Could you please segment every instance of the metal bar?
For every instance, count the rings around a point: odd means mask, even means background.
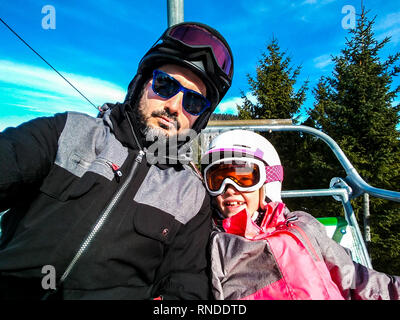
[[[369,201],[369,195],[368,193],[364,193],[363,198],[363,202],[364,222],[364,237],[367,244],[371,242],[371,236],[369,220],[370,216]]]
[[[342,203],[344,208],[345,214],[346,219],[349,225],[353,227],[354,232],[352,236],[356,238],[356,242],[361,246],[360,251],[362,252],[364,265],[371,269],[373,268],[369,254],[360,230],[355,216],[354,211],[349,200],[345,202],[343,199]]]
[[[300,190],[296,190],[282,191],[281,193],[281,197],[284,198],[307,197],[322,196],[331,196],[336,195],[340,196],[343,198],[349,197],[346,189],[338,188],[334,188],[332,189],[320,189]]]
[[[176,24],[180,23],[184,21],[184,1],[182,0],[167,0],[167,5],[168,23],[168,27],[170,27]]]
[[[314,128],[301,125],[269,125],[257,124],[245,125],[237,124],[239,125],[225,126],[208,126],[201,132],[205,133],[209,133],[230,130],[237,129],[241,129],[265,132],[266,131],[292,131],[309,133],[324,141],[331,149],[345,170],[347,174],[346,180],[353,189],[357,189],[369,194],[372,196],[398,202],[400,202],[400,192],[376,188],[371,186],[363,180],[346,156],[336,142],[328,135]]]
[[[209,120],[207,128],[214,127],[220,127],[235,126],[236,128],[239,126],[263,125],[291,125],[293,124],[292,119],[254,119],[250,120]]]

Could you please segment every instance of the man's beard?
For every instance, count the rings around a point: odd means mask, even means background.
[[[152,112],[150,116],[146,117],[143,112],[142,108],[139,107],[137,112],[140,123],[142,133],[144,134],[145,142],[145,146],[148,150],[147,156],[150,157],[157,162],[163,164],[167,163],[174,164],[178,162],[186,163],[191,160],[190,156],[192,152],[189,142],[193,139],[193,131],[189,129],[189,133],[185,131],[179,134],[178,133],[181,125],[177,119],[177,116],[172,114],[166,110]],[[173,128],[162,123],[159,124],[159,127],[153,127],[148,125],[147,122],[151,117],[166,117],[172,120]],[[167,130],[173,130],[175,133],[169,135]],[[184,147],[185,144],[188,147]]]
[[[143,111],[142,107],[139,106],[137,109],[138,111],[138,116],[140,124],[142,128],[142,132],[146,138],[147,141],[149,139],[153,141],[157,136],[158,138],[162,137],[166,139],[170,138],[171,136],[178,135],[181,125],[178,120],[176,115],[172,114],[167,110],[153,111],[150,116],[146,116]],[[159,124],[160,127],[153,127],[148,124],[148,120],[152,117],[165,117],[171,119],[171,123],[174,127],[172,128],[162,123]],[[167,131],[176,129],[176,133],[170,136]]]

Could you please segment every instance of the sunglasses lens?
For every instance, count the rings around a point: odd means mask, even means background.
[[[171,77],[167,74],[162,72],[155,72],[153,80],[153,88],[155,92],[159,95],[164,98],[169,98],[173,96],[179,91],[180,87],[179,83],[175,82],[177,81]]]
[[[249,188],[256,185],[260,180],[260,173],[259,168],[257,164],[248,162],[240,161],[233,161],[233,163],[227,164],[228,163],[217,164],[213,166],[207,171],[206,176],[206,182],[208,187],[211,191],[215,191],[219,190],[225,179],[229,178],[233,181],[239,186],[245,188]]]
[[[185,110],[189,113],[193,115],[198,115],[202,113],[210,104],[206,98],[200,94],[199,94],[195,92],[187,91],[184,96],[183,101],[183,106]]]
[[[231,76],[232,70],[232,59],[228,49],[225,44],[207,30],[199,26],[193,25],[181,25],[183,26],[178,26],[172,29],[169,34],[171,37],[184,43],[190,46],[194,45],[197,46],[210,46],[212,49],[215,57],[221,69],[229,76]]]
[[[196,116],[201,114],[210,104],[210,103],[204,96],[197,92],[181,87],[180,83],[175,79],[166,73],[155,69],[153,77],[153,91],[158,95],[164,98],[168,99],[177,94],[180,90],[184,90],[183,102],[183,106],[186,111],[191,114]]]

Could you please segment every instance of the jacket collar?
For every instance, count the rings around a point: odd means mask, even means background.
[[[159,157],[158,163],[164,164],[168,167],[172,166],[176,166],[180,167],[183,164],[187,164],[193,159],[182,151],[191,150],[186,144],[178,146],[178,150],[170,148],[169,146],[164,148],[163,151],[171,152],[162,156],[157,153],[158,152],[157,148],[153,150],[150,143],[146,140],[143,131],[143,127],[134,111],[128,104],[115,103],[117,104],[105,104],[102,108],[107,110],[101,115],[105,124],[109,127],[116,137],[124,146],[137,150],[143,150],[149,148],[148,152],[153,152],[152,157]]]
[[[143,141],[142,135],[139,130],[135,129],[134,128],[138,126],[134,120],[130,117],[132,124],[134,132],[133,133],[127,118],[129,115],[128,111],[129,109],[126,104],[116,103],[117,104],[106,103],[101,107],[102,111],[98,116],[98,117],[103,119],[104,124],[110,128],[112,132],[119,141],[126,147],[133,149],[143,149]],[[134,134],[138,140],[140,146],[137,145]]]
[[[257,238],[261,238],[271,233],[281,226],[286,223],[285,211],[285,204],[281,202],[271,202],[266,205],[264,217],[259,226],[252,220],[250,216],[245,209],[233,216],[222,220],[222,225],[224,230],[228,233],[239,235],[252,240],[256,240]]]

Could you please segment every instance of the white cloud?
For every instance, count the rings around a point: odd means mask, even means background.
[[[331,64],[332,64],[331,54],[325,54],[320,56],[319,56],[313,59],[313,61],[315,65],[316,68],[321,69],[322,69]]]
[[[240,105],[242,101],[243,100],[239,97],[235,97],[225,101],[221,102],[217,107],[215,111],[215,113],[219,113],[236,114],[234,115],[238,114],[237,105],[238,104]]]
[[[306,0],[301,3],[301,5],[313,4],[311,5],[318,4],[319,6],[321,5],[325,5],[335,1],[337,0]]]
[[[62,104],[61,98],[73,99],[77,98],[84,99],[57,74],[53,70],[35,66],[18,63],[6,60],[0,60],[0,81],[8,85],[16,86],[25,90],[23,93],[33,96],[39,95],[42,97],[53,98],[60,101],[60,109],[64,110],[66,106]],[[101,104],[106,101],[117,101],[124,98],[125,90],[114,84],[100,79],[76,74],[60,72],[66,78],[86,96],[94,103]],[[26,91],[28,87],[31,91]]]
[[[387,15],[386,16],[381,22],[376,25],[375,29],[378,30],[384,30],[392,27],[396,25],[400,25],[400,12],[394,12],[396,13],[391,13]]]
[[[83,112],[93,115],[97,114],[96,109],[92,106],[77,92],[57,74],[52,69],[40,67],[7,60],[0,60],[0,131],[8,126],[14,126],[31,119],[35,117],[52,115],[58,112],[73,111]],[[100,79],[72,73],[61,72],[71,83],[91,101],[96,105],[101,105],[105,102],[115,102],[123,100],[125,96],[125,90],[110,82]]]
[[[387,37],[390,37],[393,44],[398,44],[400,41],[400,12],[397,12],[389,14],[387,16],[378,23],[377,24],[375,28],[379,33],[377,35],[377,40],[382,40]]]
[[[271,5],[271,4],[266,1],[262,0],[254,0],[250,2],[247,0],[241,0],[240,2],[243,12],[247,12],[251,15],[260,16],[258,15],[263,15],[270,11]]]
[[[0,103],[1,107],[0,120],[1,125],[0,130],[8,125],[17,125],[22,122],[29,120],[27,113],[31,117],[54,114],[54,113],[68,111],[76,111],[88,113],[94,115],[98,113],[91,105],[57,74],[52,69],[29,65],[13,61],[5,60],[0,60]],[[101,105],[105,102],[115,102],[123,100],[125,95],[125,90],[110,82],[100,79],[76,74],[60,72],[91,101],[96,105]],[[22,119],[18,122],[18,118]]]
[[[306,0],[301,4],[315,4],[317,1],[318,0]]]
[[[243,99],[240,97],[234,97],[227,100],[223,100],[217,107],[215,112],[218,113],[224,113],[237,115],[238,114],[237,105],[241,105],[243,103]],[[247,92],[246,97],[253,103],[257,103],[257,100],[255,96],[250,93],[252,92]]]
[[[381,33],[376,36],[377,41],[381,41],[387,37],[390,37],[390,41],[391,43],[397,45],[399,42],[400,44],[400,27],[396,28],[394,28],[387,31]]]

